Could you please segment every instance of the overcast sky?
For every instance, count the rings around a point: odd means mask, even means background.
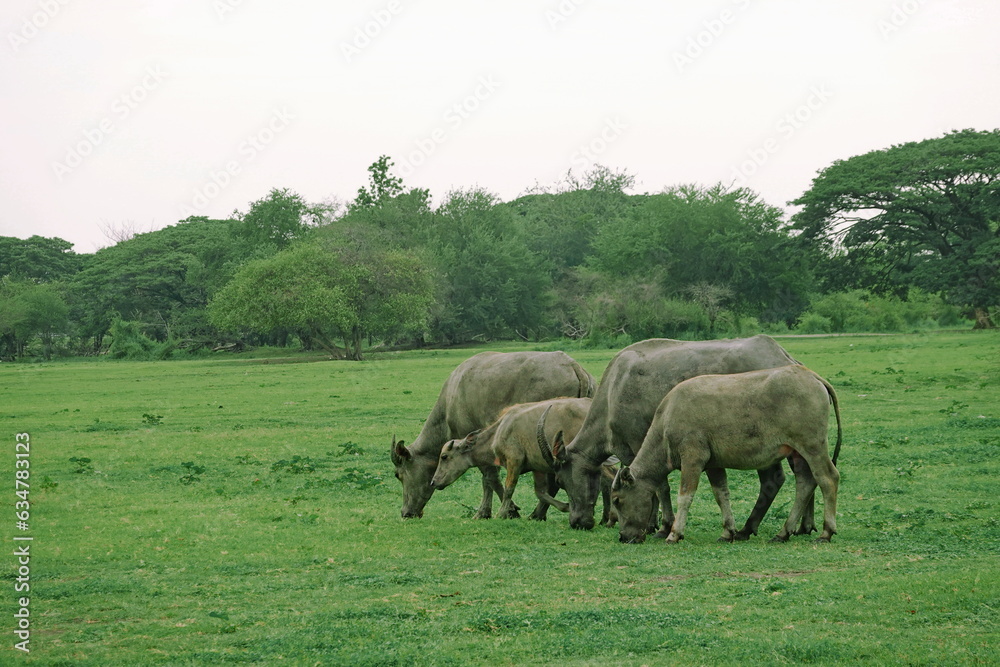
[[[572,169],[579,175],[597,163],[634,174],[638,193],[683,183],[732,183],[756,189],[770,204],[783,206],[808,188],[816,172],[838,159],[955,130],[1000,128],[1000,4],[995,0],[604,0],[383,0],[361,2],[233,0],[5,0],[0,15],[0,88],[4,97],[0,112],[0,236],[61,236],[85,254],[110,243],[101,226],[158,229],[193,214],[222,218],[283,186],[312,201],[353,199],[379,154],[391,155],[406,187],[428,187],[438,203],[450,190],[482,186],[508,201],[536,184],[551,186]]]

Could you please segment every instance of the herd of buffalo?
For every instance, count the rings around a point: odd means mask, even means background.
[[[603,493],[603,525],[619,524],[621,542],[641,542],[649,532],[672,543],[683,538],[688,508],[704,470],[723,516],[722,541],[745,540],[755,533],[785,479],[781,461],[786,458],[795,476],[795,501],[774,542],[814,531],[814,497],[817,484],[823,495],[823,526],[817,541],[828,542],[836,530],[836,502],[839,474],[835,466],[842,440],[838,398],[829,383],[797,362],[771,338],[762,335],[744,339],[706,341],[646,340],[622,349],[609,363],[599,383],[565,352],[484,352],[467,359],[450,374],[418,437],[408,446],[394,437],[390,455],[403,489],[402,517],[419,518],[435,489],[445,488],[472,466],[483,472],[483,497],[475,517],[491,518],[494,492],[503,500],[497,516],[510,519],[519,515],[512,497],[519,475],[532,471],[538,504],[530,518],[544,520],[550,505],[566,513],[573,528],[592,529],[597,496]],[[729,502],[726,469],[757,470],[761,484],[758,498],[744,526],[737,531]],[[681,470],[676,516],[670,499],[669,472]],[[827,437],[830,404],[836,416],[837,440],[831,459]],[[553,498],[560,488],[568,493],[568,504]],[[499,482],[498,465],[506,469],[505,483]]]

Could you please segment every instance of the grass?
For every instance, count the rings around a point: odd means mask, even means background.
[[[781,339],[795,357],[832,381],[839,394],[845,422],[839,528],[832,545],[816,545],[801,536],[784,545],[769,544],[792,503],[791,476],[761,528],[761,536],[745,544],[718,544],[720,517],[706,484],[695,499],[684,543],[620,545],[615,530],[573,531],[556,511],[547,523],[469,519],[479,497],[479,475],[467,475],[432,499],[422,520],[399,519],[400,493],[387,453],[392,434],[412,442],[449,372],[475,349],[385,354],[361,363],[239,356],[175,362],[72,362],[0,366],[0,430],[9,444],[0,475],[14,500],[14,433],[31,435],[31,654],[15,652],[11,633],[0,654],[2,663],[97,665],[241,663],[388,665],[831,663],[857,661],[891,664],[989,664],[995,661],[1000,590],[997,480],[1000,470],[1000,336],[988,333]],[[729,480],[737,519],[746,515],[756,494],[756,474],[733,471]],[[5,585],[0,604],[9,631],[17,606],[15,557],[0,558]],[[583,350],[571,354],[598,377],[615,351]],[[524,479],[517,494],[523,507],[534,502]],[[14,517],[3,521],[7,544],[13,545]]]

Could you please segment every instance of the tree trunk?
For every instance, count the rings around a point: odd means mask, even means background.
[[[352,328],[351,334],[352,340],[352,346],[349,350],[349,357],[351,360],[360,361],[362,360],[362,340],[363,336],[360,328],[356,326]]]
[[[313,326],[311,337],[312,341],[319,344],[319,346],[328,352],[335,359],[341,359],[345,357],[346,350],[342,350],[331,340],[317,328]]]
[[[975,308],[975,320],[974,329],[992,329],[996,327],[990,316],[988,309],[982,308]]]

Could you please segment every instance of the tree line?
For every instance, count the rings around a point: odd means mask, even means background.
[[[428,190],[405,187],[385,155],[368,167],[368,183],[346,207],[310,203],[289,189],[276,189],[225,220],[192,217],[158,231],[131,235],[92,254],[77,254],[63,239],[0,237],[0,357],[102,354],[128,358],[165,358],[186,352],[244,345],[295,345],[354,360],[376,346],[449,345],[479,340],[571,338],[592,345],[619,345],[649,337],[697,338],[760,332],[898,330],[929,326],[992,326],[1000,299],[1000,131],[963,130],[838,161],[820,172],[809,190],[791,204],[799,209],[790,219],[750,189],[682,184],[655,193],[631,194],[633,176],[601,166],[506,202],[482,187],[450,192],[435,206]]]

